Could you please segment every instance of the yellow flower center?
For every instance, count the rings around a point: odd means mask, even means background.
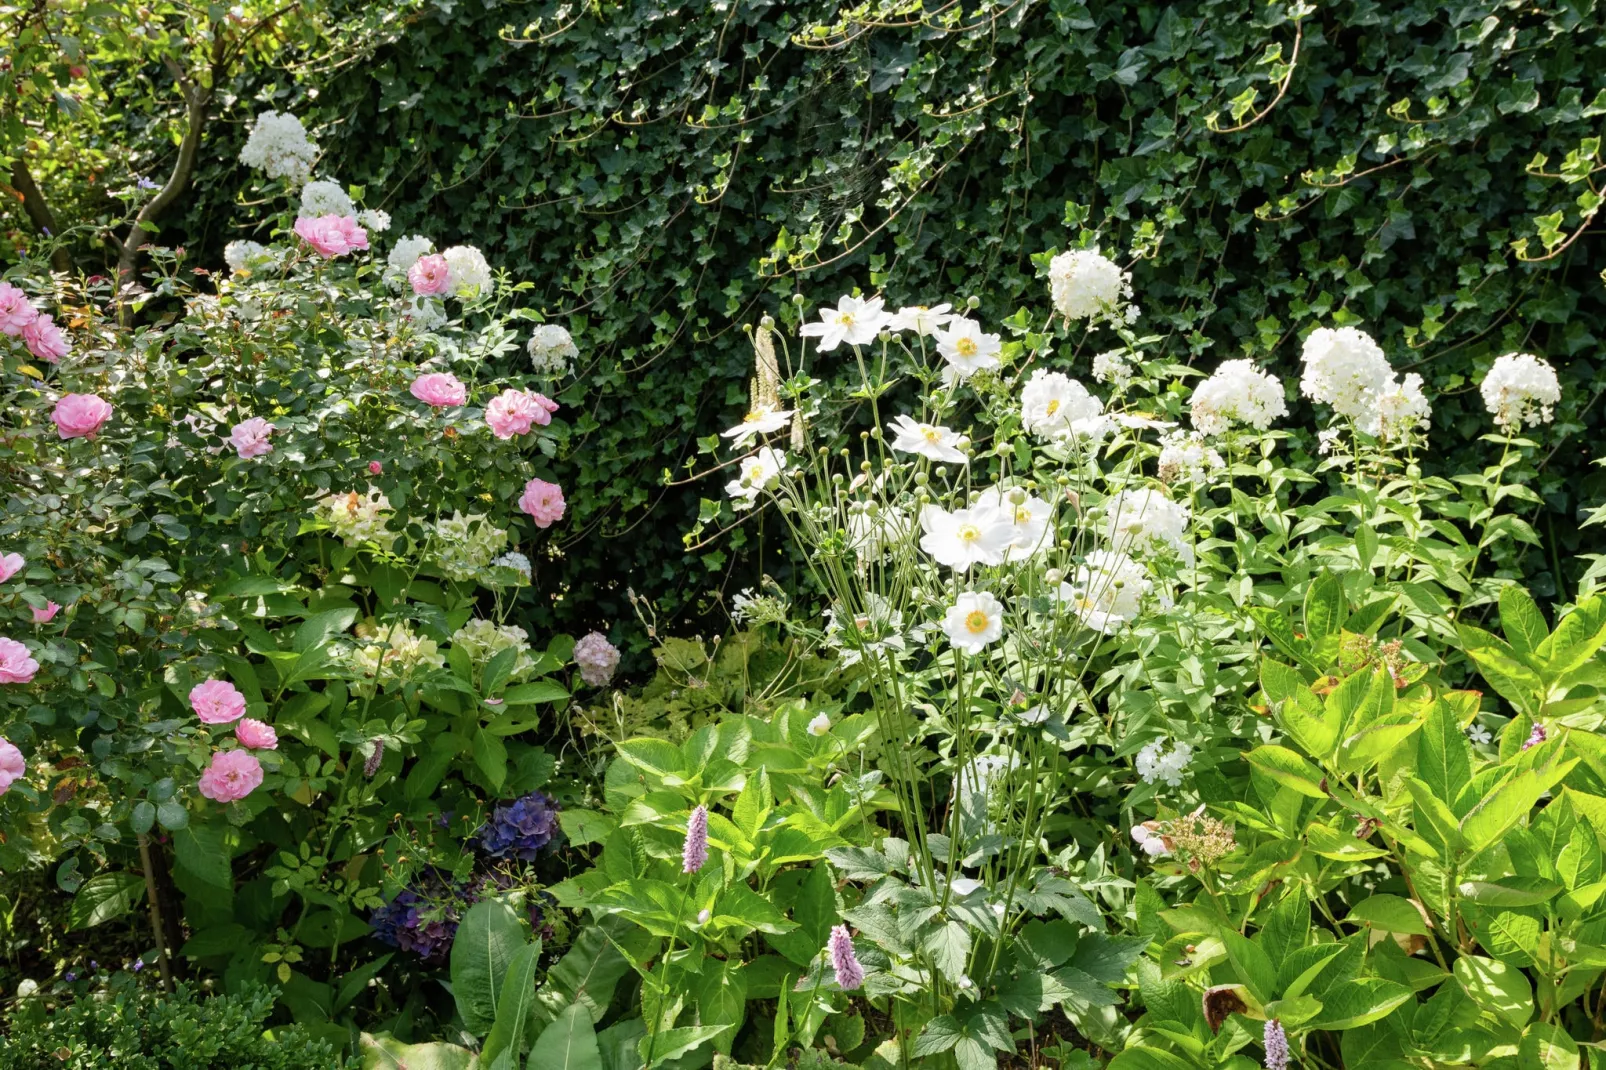
[[[1014,516],[1016,525],[1026,525],[1031,519],[1031,515],[1028,509],[1024,505],[1016,508]]]
[[[970,524],[965,524],[960,526],[957,532],[958,537],[961,541],[970,542],[977,540],[981,534],[980,529],[974,525]]]
[[[966,629],[972,634],[982,634],[989,628],[990,620],[986,613],[980,610],[972,610],[965,618]]]
[[[761,410],[754,410],[744,416],[744,423],[754,423],[763,419],[768,414]]]
[[[928,442],[932,444],[939,444],[941,435],[937,428],[930,425],[921,425],[921,433]]]
[[[748,473],[748,481],[754,484],[758,484],[764,482],[765,471],[764,467],[758,464],[750,466]]]
[[[956,351],[962,356],[969,357],[976,355],[977,347],[975,340],[965,337],[957,340],[955,344]]]
[[[1046,408],[1046,415],[1051,416],[1055,415],[1060,407],[1061,403],[1059,399],[1053,399],[1048,404]]]

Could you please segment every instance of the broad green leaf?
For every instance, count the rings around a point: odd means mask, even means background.
[[[1551,767],[1544,769],[1526,769],[1511,776],[1470,808],[1460,822],[1460,828],[1469,850],[1475,853],[1494,843],[1503,833],[1529,814],[1533,807],[1559,777]],[[1570,768],[1575,759],[1561,765]]]
[[[1502,696],[1520,710],[1532,714],[1538,710],[1544,689],[1538,674],[1522,660],[1520,655],[1508,644],[1489,633],[1470,625],[1460,624],[1457,629],[1463,649],[1473,661],[1483,678]]]
[[[478,1057],[469,1049],[443,1042],[416,1044],[405,1044],[388,1036],[364,1033],[359,1037],[363,1070],[478,1070]]]
[[[528,1070],[603,1070],[603,1061],[591,1013],[582,1005],[574,1004],[563,1009],[542,1032],[532,1047],[526,1066]]]
[[[506,902],[493,899],[474,904],[463,916],[450,951],[450,972],[453,995],[466,1028],[476,1036],[484,1036],[492,1027],[509,967],[525,945],[525,930],[516,910]]]
[[[1343,626],[1347,613],[1347,609],[1342,580],[1338,574],[1324,569],[1308,587],[1303,608],[1306,639],[1312,643],[1319,643],[1329,635],[1337,633]]]
[[[1526,1028],[1518,1045],[1517,1070],[1580,1070],[1580,1047],[1561,1025],[1536,1022]]]
[[[1542,614],[1534,600],[1525,589],[1512,583],[1503,589],[1499,598],[1499,609],[1502,627],[1506,640],[1518,654],[1528,654],[1536,651],[1548,636],[1549,630]]]
[[[1520,967],[1534,966],[1533,951],[1538,948],[1541,935],[1541,925],[1538,919],[1511,911],[1502,911],[1489,919],[1480,936],[1480,941],[1491,954],[1502,961]]]
[[[1313,1028],[1335,1031],[1353,1029],[1383,1018],[1414,997],[1411,989],[1395,982],[1375,977],[1367,977],[1341,982],[1326,990],[1321,997],[1322,1011],[1312,1024]]]
[[[1606,600],[1597,595],[1582,599],[1567,615],[1560,618],[1553,633],[1540,644],[1535,652],[1548,679],[1554,680],[1584,664],[1606,641]]]
[[[1388,932],[1431,936],[1431,928],[1423,912],[1409,900],[1396,895],[1378,893],[1354,905],[1345,920]]]
[[[1328,713],[1321,701],[1310,689],[1301,685],[1292,698],[1282,703],[1275,709],[1280,722],[1289,735],[1309,754],[1325,760],[1331,755],[1339,738],[1339,724]]]
[[[1395,752],[1422,727],[1422,722],[1410,714],[1385,714],[1373,720],[1360,730],[1346,738],[1340,748],[1339,767],[1347,773],[1358,773],[1369,769],[1387,756]]]
[[[484,775],[494,790],[500,790],[507,778],[507,749],[501,738],[482,726],[476,730],[472,742],[473,757],[476,765]]]
[[[620,924],[612,920],[583,929],[561,959],[548,970],[546,979],[538,992],[532,1014],[539,1023],[551,1020],[568,1004],[581,1004],[591,1012],[593,1022],[600,1021],[610,1002],[617,984],[629,971],[629,963],[609,938],[603,926]]]
[[[1453,973],[1466,995],[1485,1010],[1497,1015],[1513,1025],[1521,1027],[1532,1018],[1535,1007],[1533,990],[1528,978],[1516,967],[1496,960],[1479,956],[1463,955],[1454,962]]]
[[[69,931],[93,927],[128,913],[144,898],[145,884],[142,877],[128,872],[110,872],[97,875],[84,883],[78,890],[68,910]]]
[[[1164,1049],[1156,1047],[1137,1046],[1126,1048],[1109,1061],[1107,1070],[1195,1070],[1195,1065]]]
[[[662,1030],[654,1036],[643,1036],[638,1043],[638,1048],[645,1062],[644,1070],[652,1070],[708,1043],[730,1030],[730,1025],[679,1027]],[[530,1070],[547,1070],[547,1064],[534,1062],[533,1052]]]
[[[356,1000],[369,984],[388,964],[393,957],[393,953],[387,952],[349,972],[341,976],[339,988],[332,1008],[337,1013]]]
[[[644,737],[620,742],[616,747],[619,758],[632,765],[659,776],[685,772],[684,759],[681,749],[662,739]]]
[[[527,1019],[535,994],[535,970],[541,947],[539,940],[522,946],[510,962],[497,1001],[495,1020],[481,1049],[481,1061],[487,1070],[517,1070],[517,1061],[523,1050]]]
[[[549,680],[538,680],[509,687],[502,695],[503,701],[510,706],[516,706],[563,702],[570,698],[569,694],[561,685]]]
[[[213,822],[204,823],[197,821],[175,831],[172,837],[177,865],[208,885],[233,891],[233,877],[229,844],[233,835],[222,826]]]
[[[1320,770],[1294,751],[1277,745],[1263,745],[1251,751],[1245,756],[1249,762],[1266,775],[1280,783],[1304,795],[1315,798],[1326,798],[1327,794],[1321,785],[1324,777]]]
[[[1441,699],[1430,705],[1423,729],[1416,739],[1417,762],[1414,773],[1432,792],[1437,799],[1453,810],[1458,796],[1471,778],[1471,748],[1451,705]]]
[[[1482,906],[1495,907],[1520,907],[1537,906],[1547,902],[1563,890],[1561,883],[1541,879],[1517,876],[1507,876],[1495,881],[1471,881],[1460,884],[1458,890],[1460,895]]]
[[[728,1056],[732,1044],[744,1021],[747,996],[747,988],[741,962],[726,961],[708,964],[693,984],[693,1000],[698,1017],[698,1024],[705,1026],[729,1026],[730,1030],[715,1039],[715,1049]]]
[[[1276,992],[1277,970],[1265,951],[1234,930],[1224,930],[1221,934],[1231,963],[1239,979],[1257,1000],[1262,1003],[1269,1001]]]

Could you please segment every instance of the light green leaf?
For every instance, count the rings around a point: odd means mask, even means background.
[[[1400,896],[1388,894],[1378,894],[1360,902],[1351,908],[1346,920],[1358,924],[1364,924],[1381,931],[1426,936],[1431,935],[1431,927],[1423,913],[1410,901]]]
[[[1326,798],[1327,794],[1320,785],[1324,778],[1320,770],[1294,751],[1277,745],[1263,745],[1248,753],[1246,757],[1249,762],[1266,775],[1301,794],[1315,798]]]
[[[1517,1027],[1525,1025],[1533,1015],[1535,1007],[1533,990],[1528,979],[1517,967],[1486,957],[1464,955],[1455,961],[1453,973],[1466,995],[1485,1010],[1495,1014]]]
[[[1398,983],[1380,978],[1370,977],[1341,982],[1326,990],[1321,997],[1323,1006],[1321,1014],[1311,1023],[1313,1028],[1336,1031],[1352,1029],[1381,1019],[1414,997],[1411,989]]]
[[[142,877],[128,872],[108,872],[96,876],[85,882],[78,890],[68,910],[69,930],[90,928],[128,913],[145,895],[145,885]]]
[[[535,970],[541,947],[540,941],[523,945],[509,964],[497,1002],[495,1018],[481,1051],[481,1060],[487,1070],[516,1070],[517,1060],[523,1049],[526,1023],[535,993]]]
[[[476,1055],[468,1049],[453,1044],[441,1042],[418,1044],[405,1044],[388,1036],[364,1033],[359,1037],[363,1070],[477,1070],[479,1063]]]
[[[494,1023],[501,992],[509,967],[525,944],[525,931],[517,912],[509,903],[492,899],[475,903],[462,918],[450,951],[450,971],[454,998],[466,1028],[475,1035],[484,1036]]]
[[[532,1047],[526,1066],[528,1070],[603,1070],[602,1058],[591,1014],[587,1008],[578,1004],[572,1004],[561,1011],[553,1022],[544,1029]]]

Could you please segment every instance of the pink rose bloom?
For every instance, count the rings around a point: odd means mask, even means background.
[[[560,407],[558,403],[538,393],[532,395],[534,402],[542,411],[535,417],[535,423],[542,426],[550,425],[552,415],[556,413]]]
[[[25,645],[9,638],[0,637],[0,684],[21,683],[25,684],[32,681],[39,668],[38,662],[33,658]]]
[[[414,293],[421,296],[447,294],[450,289],[450,269],[445,257],[439,254],[429,254],[419,258],[408,271],[407,277]]]
[[[7,740],[0,739],[0,794],[6,793],[14,781],[22,778],[26,772],[26,764],[23,756],[19,749]]]
[[[189,697],[192,708],[200,721],[209,724],[226,724],[237,720],[244,715],[246,705],[244,697],[232,683],[224,680],[209,680],[192,688]]]
[[[110,417],[114,406],[93,394],[66,394],[57,403],[51,415],[52,421],[56,424],[61,439],[65,440],[83,437],[92,437]]]
[[[0,582],[5,582],[18,573],[25,565],[25,559],[19,553],[11,553],[0,556]]]
[[[376,460],[370,462],[368,466],[369,472],[374,475],[378,475],[382,473],[383,469],[382,463]]]
[[[531,516],[539,528],[546,528],[565,515],[566,505],[561,488],[554,484],[538,479],[533,479],[528,482],[518,503],[521,510]]]
[[[364,250],[368,248],[367,234],[356,222],[354,218],[329,214],[314,218],[302,217],[297,219],[294,227],[295,233],[304,240],[320,255],[326,258],[338,257],[356,250]]]
[[[66,337],[50,316],[40,313],[22,328],[21,335],[28,349],[33,356],[52,364],[56,363],[71,350],[70,344]]]
[[[236,724],[235,735],[242,746],[253,749],[265,749],[272,750],[277,748],[277,736],[275,730],[264,722],[248,717],[242,719]]]
[[[538,394],[509,388],[491,401],[487,406],[485,412],[486,421],[498,439],[507,439],[528,433],[534,424],[547,425],[551,419],[551,410],[546,407],[546,399]]]
[[[412,383],[410,391],[414,397],[433,407],[440,408],[460,406],[466,402],[466,386],[451,373],[432,373],[421,376]]]
[[[0,333],[12,336],[19,336],[25,327],[35,319],[38,314],[23,291],[8,283],[0,282]]]
[[[34,624],[50,623],[63,607],[53,601],[47,601],[45,608],[31,608]]]
[[[270,438],[275,429],[273,424],[260,417],[252,417],[234,426],[230,433],[229,440],[242,459],[252,459],[269,453],[273,449]]]
[[[263,771],[259,760],[247,751],[237,749],[214,753],[212,760],[201,776],[199,782],[200,794],[222,804],[237,801],[249,795],[263,781]]]

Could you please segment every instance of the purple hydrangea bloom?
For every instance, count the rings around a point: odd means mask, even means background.
[[[683,873],[696,873],[706,864],[708,857],[708,809],[700,804],[692,813],[689,820],[683,851]]]
[[[498,805],[477,834],[480,849],[494,858],[515,858],[530,862],[559,836],[558,806],[552,799],[540,792],[532,792],[510,803]]]
[[[592,687],[605,686],[610,682],[620,659],[620,652],[600,632],[590,632],[575,644],[573,658],[579,669],[583,682]]]
[[[863,968],[857,958],[851,937],[845,924],[832,927],[828,941],[828,950],[837,983],[842,990],[847,991],[855,990],[862,986],[865,976]]]
[[[375,937],[385,943],[416,954],[425,961],[439,964],[445,960],[458,926],[463,906],[461,888],[452,886],[431,872],[417,885],[403,889],[388,903],[372,912],[369,920]]]
[[[1273,1018],[1266,1021],[1263,1032],[1263,1043],[1266,1055],[1265,1064],[1266,1070],[1288,1070],[1290,1056],[1290,1052],[1285,1031],[1278,1019]]]

